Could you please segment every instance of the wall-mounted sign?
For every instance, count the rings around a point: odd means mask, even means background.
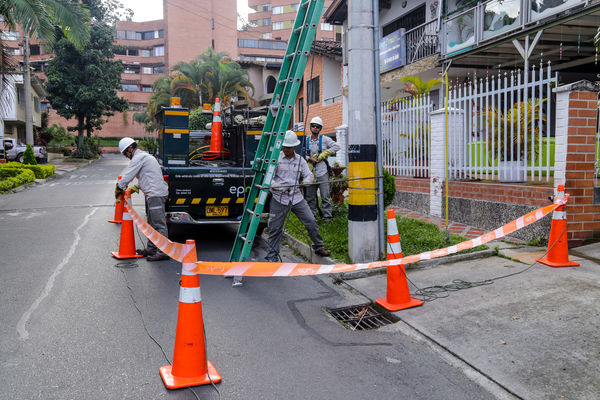
[[[383,73],[393,69],[397,68],[406,64],[406,42],[404,34],[404,29],[402,28],[380,39],[379,47],[380,61],[380,73]]]

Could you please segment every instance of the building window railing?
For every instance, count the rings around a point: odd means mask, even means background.
[[[405,32],[406,44],[407,63],[412,63],[419,60],[433,55],[439,53],[439,39],[437,25],[437,20],[432,20],[432,21],[425,23]]]

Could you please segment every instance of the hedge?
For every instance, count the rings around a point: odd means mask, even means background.
[[[8,167],[0,166],[0,192],[8,190],[26,183],[33,182],[36,178],[34,172],[29,169],[25,168],[12,168]]]
[[[35,179],[43,179],[55,174],[55,166],[51,164],[41,165],[34,165],[22,164],[18,162],[10,162],[5,164],[0,164],[0,169],[26,169],[31,171],[34,173]]]

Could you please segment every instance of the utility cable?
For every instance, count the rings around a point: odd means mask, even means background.
[[[133,290],[131,287],[124,269],[133,268],[137,267],[138,265],[136,261],[127,260],[129,261],[119,262],[113,266],[119,268],[123,275],[127,289],[129,290],[129,295],[135,308],[139,314],[142,321],[143,327],[147,335],[159,348],[162,353],[164,358],[168,364],[172,364],[163,347],[150,332],[143,314],[136,300],[135,299]],[[220,400],[222,395],[210,376],[208,372],[208,360],[205,358],[207,375],[213,387],[217,393]],[[196,392],[190,387],[186,388],[190,390],[196,399],[200,400],[200,398]],[[205,329],[203,325],[205,341],[205,355],[207,343]]]
[[[451,284],[445,285],[435,285],[423,288],[419,288],[414,282],[409,279],[404,269],[401,270],[407,280],[416,290],[414,296],[425,302],[436,300],[442,298],[449,297],[450,292],[468,289],[474,287],[489,285],[498,280],[503,279],[524,273],[539,262],[536,260],[521,271],[499,276],[492,278],[479,281],[468,281],[457,279],[453,280]],[[544,254],[539,258],[544,258],[553,247],[557,244],[559,240],[566,231],[566,226],[564,229],[551,246],[549,246]]]

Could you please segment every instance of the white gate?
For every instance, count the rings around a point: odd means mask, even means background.
[[[383,165],[391,174],[396,176],[407,175],[417,177],[429,177],[430,147],[430,121],[431,101],[429,95],[421,95],[414,97],[390,100],[382,103],[382,123],[383,155]]]
[[[557,77],[552,75],[550,64],[545,68],[541,64],[538,70],[511,72],[454,86],[449,89],[448,132],[448,146],[449,178],[457,180],[464,179],[480,179],[519,182],[530,180],[549,180],[554,168],[554,139],[552,133],[553,112],[552,105],[552,88],[556,86]]]

